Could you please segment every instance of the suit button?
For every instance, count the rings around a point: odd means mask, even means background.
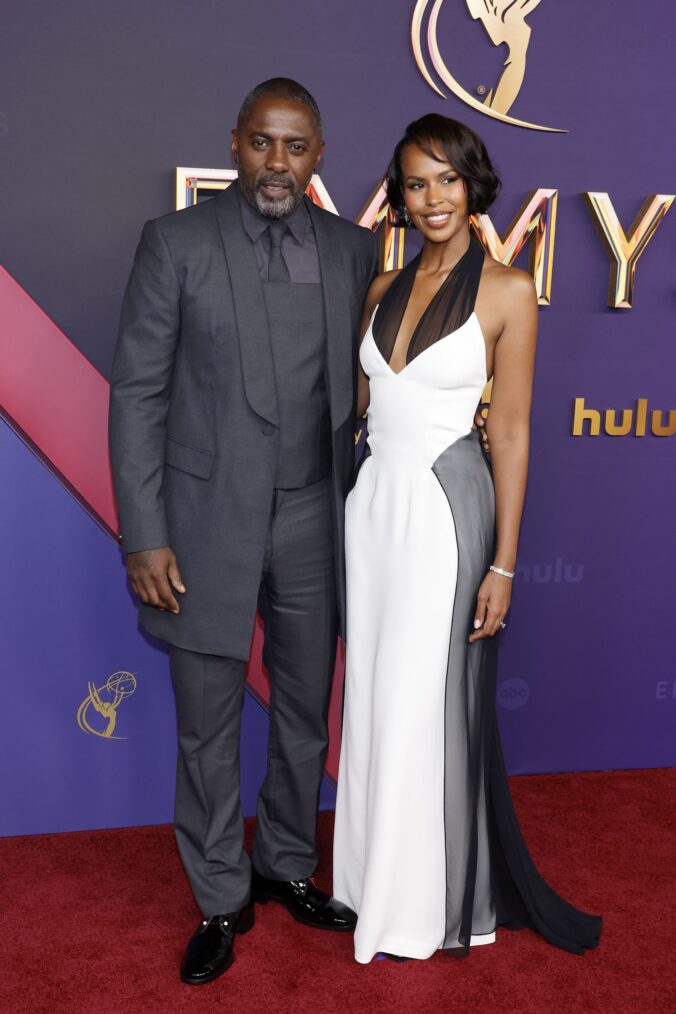
[[[275,427],[270,425],[263,425],[261,429],[262,434],[268,436],[273,435],[275,431]]]

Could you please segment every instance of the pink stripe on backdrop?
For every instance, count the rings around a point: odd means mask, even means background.
[[[90,514],[112,535],[118,532],[107,447],[108,383],[4,268],[0,267],[0,407],[12,425],[18,429],[45,462],[70,489]]]

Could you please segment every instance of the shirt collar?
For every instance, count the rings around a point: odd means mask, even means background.
[[[260,214],[249,202],[238,187],[237,189],[241,210],[243,227],[252,242],[256,242],[263,234],[273,220]],[[301,245],[304,241],[311,226],[310,215],[304,198],[294,211],[288,216],[278,221],[284,221],[296,241]]]

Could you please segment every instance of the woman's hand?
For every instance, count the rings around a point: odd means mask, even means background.
[[[483,413],[485,408],[480,404],[477,409],[474,418],[474,425],[479,431],[482,444],[482,448],[485,454],[490,454],[490,445],[486,425],[486,418]]]
[[[478,594],[474,622],[474,631],[469,637],[470,642],[493,636],[499,629],[508,611],[511,599],[512,579],[499,575],[490,570],[482,582]]]

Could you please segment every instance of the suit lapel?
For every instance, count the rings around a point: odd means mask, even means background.
[[[252,244],[243,229],[235,183],[213,201],[222,239],[232,289],[246,397],[251,407],[261,417],[278,427],[279,419],[269,327],[262,283]]]
[[[353,339],[344,266],[333,228],[330,214],[317,208],[312,202],[308,201],[318,249],[324,299],[327,343],[328,386],[331,416],[333,429],[337,430],[348,417],[353,407]]]

